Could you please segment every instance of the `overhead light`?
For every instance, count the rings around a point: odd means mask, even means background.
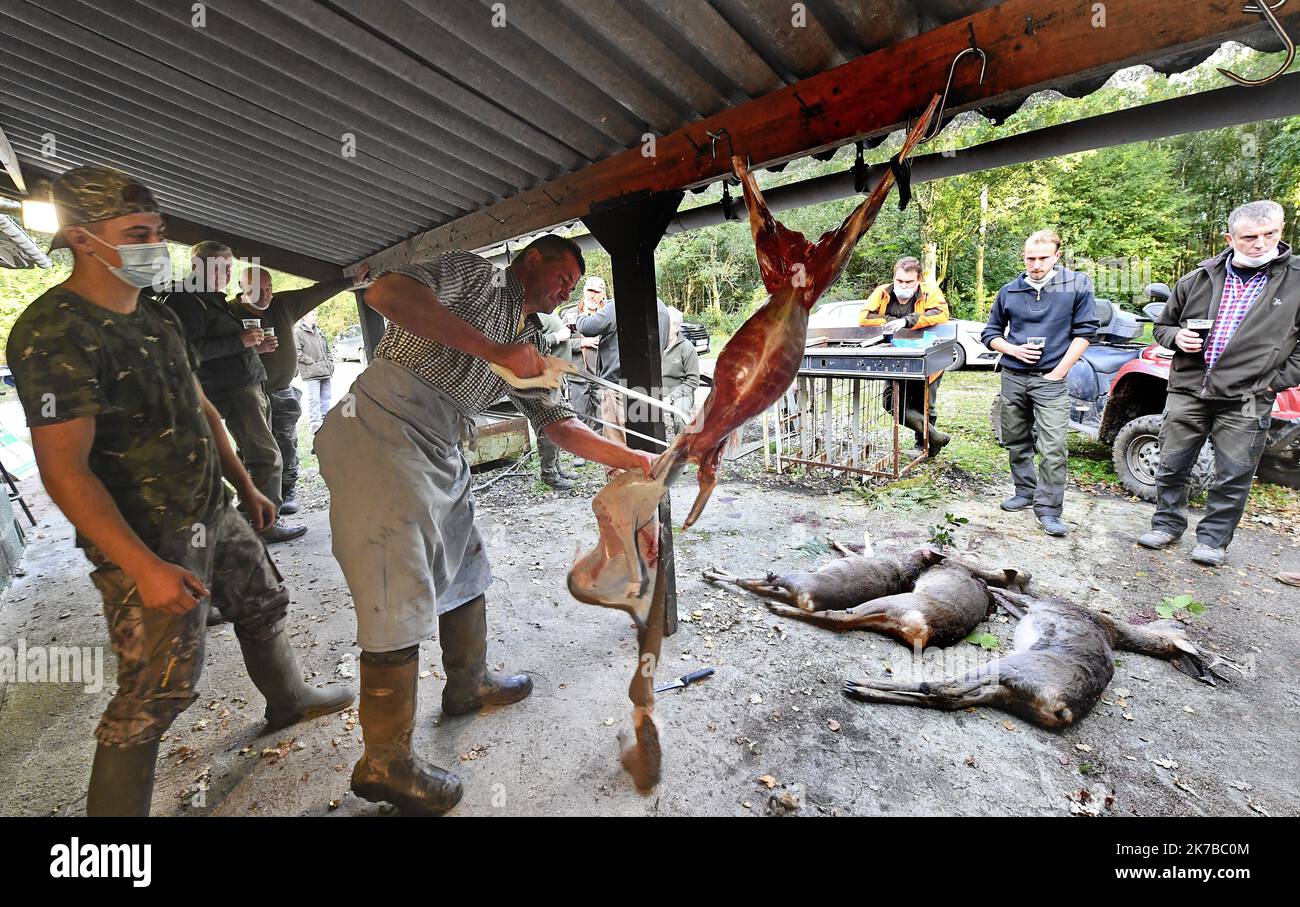
[[[59,230],[59,224],[53,203],[29,199],[25,199],[22,203],[22,215],[25,228],[30,231],[52,234]]]

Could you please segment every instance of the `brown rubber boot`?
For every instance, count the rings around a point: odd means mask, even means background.
[[[118,747],[98,744],[94,758],[87,798],[87,817],[145,817],[149,816],[160,740],[144,744]]]
[[[360,718],[365,749],[351,776],[351,789],[358,796],[371,802],[390,802],[405,815],[438,815],[452,808],[462,797],[461,783],[456,775],[424,761],[413,753],[411,744],[415,715],[418,667],[418,646],[392,653],[362,653],[360,664],[361,686]]]
[[[439,615],[439,635],[447,679],[442,698],[443,714],[458,715],[471,713],[486,705],[503,705],[517,702],[527,697],[532,692],[532,680],[527,674],[502,675],[488,672],[486,660],[487,649],[485,596],[480,596],[444,614]]]
[[[356,696],[355,690],[346,686],[337,686],[318,689],[308,686],[303,679],[302,672],[290,647],[286,633],[282,631],[267,640],[257,643],[240,640],[244,661],[250,677],[267,702],[266,712],[267,730],[277,730],[301,721],[340,711],[352,704]]]

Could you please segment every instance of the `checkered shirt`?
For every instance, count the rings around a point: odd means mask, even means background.
[[[1229,264],[1222,300],[1208,342],[1205,359],[1207,369],[1213,368],[1247,313],[1261,295],[1268,278],[1266,269],[1258,272],[1248,281],[1243,281]]]
[[[466,251],[449,251],[427,261],[396,268],[396,272],[427,285],[450,312],[478,329],[489,339],[498,343],[529,342],[546,353],[540,322],[534,314],[520,324],[524,306],[524,290],[512,271],[499,269],[485,258]],[[377,348],[375,357],[387,359],[409,369],[450,398],[462,413],[468,416],[480,413],[506,393],[539,431],[548,424],[576,416],[570,408],[558,401],[557,391],[545,397],[536,392],[518,393],[490,370],[486,361],[407,331],[390,321]]]

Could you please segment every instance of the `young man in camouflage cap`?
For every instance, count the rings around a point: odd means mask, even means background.
[[[95,733],[98,741],[86,806],[89,815],[148,815],[160,738],[179,714],[193,702],[203,663],[206,612],[213,600],[233,622],[250,677],[267,699],[266,720],[275,728],[342,709],[354,701],[351,689],[316,690],[305,685],[284,630],[289,594],[256,531],[275,520],[275,505],[258,491],[230,445],[219,416],[195,380],[195,357],[173,312],[139,295],[144,285],[164,286],[170,271],[162,221],[150,190],[124,173],[99,165],[68,170],[52,187],[61,226],[51,248],[70,248],[74,257],[72,276],[34,301],[15,322],[8,344],[8,359],[32,433],[32,443],[45,488],[77,530],[77,542],[95,568],[90,577],[103,597],[111,644],[118,660],[118,687]],[[222,480],[223,473],[239,492],[254,525],[234,511]]]

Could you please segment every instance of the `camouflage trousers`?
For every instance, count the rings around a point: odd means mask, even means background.
[[[100,743],[111,746],[134,746],[159,739],[180,713],[194,701],[204,661],[205,630],[209,606],[214,604],[231,620],[240,641],[264,642],[283,630],[290,594],[261,539],[238,511],[229,505],[209,524],[199,524],[165,537],[156,550],[161,558],[191,570],[212,594],[182,616],[142,606],[133,580],[92,545],[84,551],[96,568],[90,576],[102,596],[111,645],[118,662],[117,688],[94,734]]]

